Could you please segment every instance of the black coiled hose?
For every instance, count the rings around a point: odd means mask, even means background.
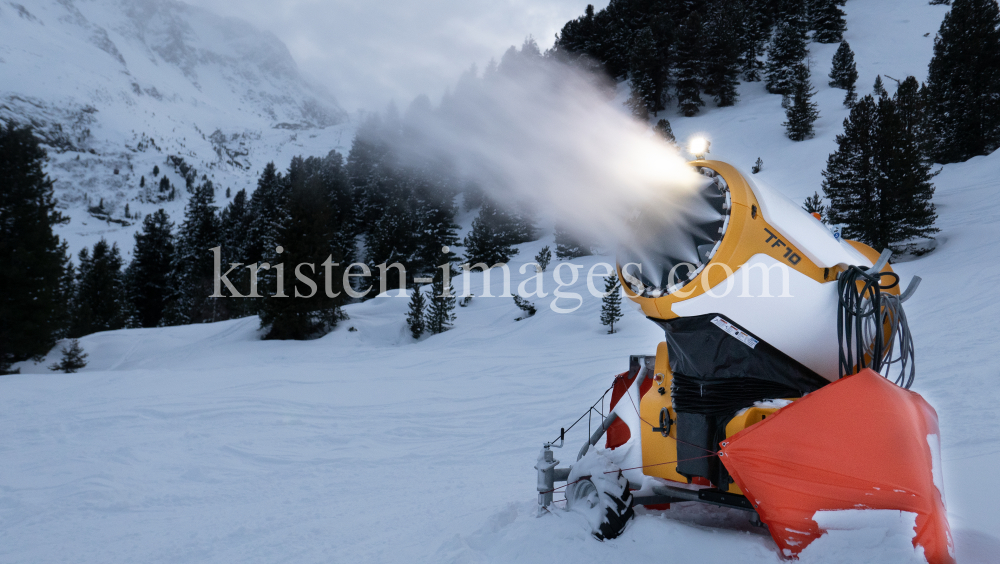
[[[839,306],[838,311],[838,333],[840,346],[839,367],[840,377],[856,373],[865,368],[869,368],[886,376],[893,365],[899,365],[899,372],[893,380],[899,386],[908,389],[913,383],[915,371],[912,337],[898,296],[882,293],[899,285],[899,276],[891,272],[880,272],[862,267],[851,266],[838,277]],[[890,278],[889,284],[882,284],[883,278]],[[890,331],[887,339],[885,332],[887,326]]]

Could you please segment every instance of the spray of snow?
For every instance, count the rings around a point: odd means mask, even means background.
[[[481,186],[497,203],[522,205],[555,217],[558,224],[583,240],[611,244],[628,237],[628,222],[641,211],[643,215],[656,214],[663,223],[683,225],[685,218],[713,217],[716,213],[696,196],[700,177],[686,163],[676,148],[609,100],[614,92],[592,75],[551,58],[523,57],[488,72],[480,79],[470,75],[464,78],[436,111],[411,109],[406,118],[421,137],[418,143],[408,143],[407,150],[448,155],[463,174]]]

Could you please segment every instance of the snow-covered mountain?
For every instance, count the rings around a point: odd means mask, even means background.
[[[76,251],[104,236],[129,250],[138,220],[125,217],[126,203],[132,216],[164,207],[177,221],[186,196],[185,174],[214,180],[221,205],[227,187],[234,191],[252,185],[258,172],[271,159],[281,168],[296,154],[322,154],[350,143],[349,119],[331,94],[302,76],[284,44],[274,36],[237,19],[224,18],[174,0],[34,0],[23,5],[13,2],[0,4],[0,118],[32,125],[48,147],[51,160],[47,171],[56,182],[56,195],[73,222],[59,231]],[[168,203],[153,177],[154,164],[169,177],[180,197]],[[103,200],[105,213],[88,213]]]

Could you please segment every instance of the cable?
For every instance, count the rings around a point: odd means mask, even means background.
[[[871,368],[907,390],[912,384],[915,376],[914,347],[900,297],[882,293],[899,285],[899,276],[891,272],[882,272],[858,266],[851,266],[838,277],[838,292],[839,302],[838,313],[839,373],[840,377],[856,373],[865,368]],[[890,377],[895,365],[899,368],[894,378]],[[882,278],[891,278],[888,284],[882,284]]]

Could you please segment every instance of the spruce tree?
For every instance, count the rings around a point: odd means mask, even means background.
[[[810,28],[812,23],[809,17],[809,10],[810,4],[815,0],[776,0],[772,2],[775,21],[789,24],[795,32],[805,42],[807,33]]]
[[[839,6],[839,0],[813,0],[810,12],[814,33],[813,40],[822,43],[836,43],[843,40],[843,34],[846,29],[845,15]]]
[[[1000,9],[996,0],[955,0],[945,17],[935,40],[933,57],[928,67],[926,110],[927,151],[930,157],[937,162],[944,163],[964,161],[974,156],[989,154],[1000,146]]]
[[[419,286],[415,286],[412,291],[406,322],[414,339],[419,339],[425,330],[426,302]]]
[[[513,300],[516,306],[524,312],[524,315],[515,319],[515,321],[519,321],[535,315],[537,312],[536,305],[517,295],[513,295]]]
[[[552,257],[552,253],[549,246],[545,245],[534,258],[539,267],[539,271],[544,272],[551,261]]]
[[[888,248],[898,253],[912,249],[912,239],[932,236],[937,230],[932,226],[936,217],[931,199],[934,191],[929,164],[923,159],[916,136],[907,131],[892,99],[883,96],[877,101],[870,95],[858,100],[844,124],[844,133],[837,136],[838,150],[829,157],[823,183],[824,193],[830,201],[829,220],[830,224],[842,224],[844,237],[859,240],[879,250]]]
[[[432,292],[428,312],[426,318],[426,328],[432,334],[439,334],[451,328],[455,319],[454,311],[456,307],[456,301],[455,292],[450,280],[447,286],[444,285],[443,269],[437,269],[432,286]],[[451,268],[449,263],[447,268]]]
[[[676,147],[676,139],[672,131],[669,121],[665,119],[660,119],[653,128],[660,138],[672,145]]]
[[[786,97],[792,94],[795,81],[796,68],[803,63],[807,53],[805,39],[798,29],[789,22],[782,22],[778,27],[769,47],[768,52],[768,60],[765,67],[765,85],[769,93],[780,94]]]
[[[914,239],[928,238],[939,231],[934,225],[937,216],[932,201],[934,189],[931,179],[935,175],[921,148],[916,132],[908,131],[898,104],[898,98],[892,99],[884,97],[878,101],[879,128],[878,137],[881,146],[878,159],[882,168],[877,183],[884,216],[887,247],[898,253],[914,251],[918,254],[925,252]]]
[[[819,115],[817,104],[811,101],[815,93],[811,85],[808,68],[803,64],[799,64],[796,70],[795,81],[790,105],[786,112],[787,121],[783,124],[786,128],[786,134],[792,141],[800,141],[811,138],[814,134],[814,123]]]
[[[46,176],[42,167],[47,156],[30,130],[11,123],[0,124],[0,266],[0,365],[46,354],[66,325],[65,275],[71,270],[65,245],[53,231],[53,227],[67,221],[56,209],[51,180]]]
[[[738,99],[737,85],[741,68],[740,61],[740,42],[733,39],[739,36],[739,22],[735,19],[741,15],[737,3],[730,0],[719,5],[709,23],[710,34],[708,39],[705,75],[705,92],[713,96],[718,106],[723,107],[734,105]]]
[[[320,335],[332,329],[344,317],[340,309],[347,299],[343,286],[343,277],[346,266],[345,250],[339,247],[335,225],[330,218],[337,213],[322,171],[322,160],[294,158],[288,173],[287,220],[277,232],[278,243],[271,268],[280,263],[284,265],[283,296],[271,295],[265,299],[261,312],[261,327],[267,329],[266,339],[305,339]],[[338,266],[330,267],[331,276],[328,281],[323,263],[329,259]],[[312,285],[301,280],[295,271],[301,266],[301,275],[312,281]],[[325,293],[328,286],[333,296]]]
[[[484,263],[490,266],[499,263],[507,263],[517,252],[510,242],[511,238],[509,234],[512,224],[509,215],[488,199],[484,204],[478,216],[473,222],[471,231],[466,237],[464,242],[466,248],[465,259],[469,264]]]
[[[763,2],[756,2],[750,1],[745,4],[742,48],[741,59],[744,78],[749,82],[757,82],[761,80],[761,76],[764,66],[760,58],[764,54],[770,33],[770,26]]]
[[[907,134],[912,135],[922,142],[924,138],[923,124],[925,112],[924,99],[920,92],[920,86],[915,77],[909,76],[899,84],[893,98],[896,105],[896,111]]]
[[[823,203],[822,197],[815,191],[814,195],[805,199],[802,209],[811,214],[819,214],[820,220],[826,223],[827,213],[828,215],[828,208]]]
[[[287,188],[283,177],[277,170],[273,162],[269,162],[265,167],[257,183],[257,187],[251,196],[249,207],[250,220],[246,237],[245,260],[249,263],[265,261],[277,244],[278,232],[287,219]]]
[[[591,249],[589,245],[581,241],[567,230],[557,224],[554,231],[554,235],[556,246],[556,256],[561,259],[571,259],[591,254]]]
[[[850,107],[856,99],[855,86],[858,76],[853,52],[847,41],[842,41],[833,58],[831,71],[829,76],[832,80],[828,83],[832,87],[839,88],[847,90],[844,102],[845,106]]]
[[[888,94],[881,79],[881,75],[877,75],[873,87],[873,95],[876,97],[881,97],[888,96]]]
[[[176,243],[175,261],[171,270],[173,291],[161,323],[169,325],[215,321],[224,319],[224,304],[218,301],[223,298],[210,298],[214,291],[214,254],[211,249],[221,244],[219,224],[214,197],[214,188],[211,181],[206,181],[195,189],[185,209],[185,218],[180,228]]]
[[[220,214],[220,243],[222,247],[222,258],[220,267],[223,273],[229,270],[232,264],[238,263],[244,265],[232,271],[228,277],[240,296],[244,296],[250,293],[249,280],[249,269],[245,266],[250,262],[247,255],[249,246],[247,236],[252,220],[250,204],[245,189],[240,189]],[[244,298],[227,299],[227,308],[233,317],[241,317],[257,312],[249,306],[252,301]],[[224,295],[230,296],[231,292],[225,286],[220,289]]]
[[[679,108],[684,116],[691,117],[698,113],[700,106],[704,106],[704,102],[701,98],[704,42],[701,18],[697,11],[692,11],[680,28],[677,41],[675,73],[676,77],[676,93]]]
[[[74,337],[82,336],[97,332],[125,328],[128,309],[128,301],[123,270],[123,261],[116,244],[109,245],[103,238],[93,246],[92,253],[85,248],[79,254],[79,271],[73,323],[70,335]]]
[[[605,293],[602,300],[601,319],[601,324],[609,327],[608,334],[615,333],[614,324],[622,318],[620,285],[617,273],[611,273],[605,280]]]
[[[126,269],[126,279],[129,298],[137,314],[139,325],[143,327],[156,327],[160,325],[171,291],[171,272],[175,259],[175,243],[172,231],[173,225],[162,208],[144,218],[142,230],[135,234],[135,245],[133,251],[133,259]]]
[[[637,32],[630,57],[629,70],[629,79],[631,92],[627,103],[631,109],[634,116],[644,121],[648,119],[649,113],[655,114],[663,108],[664,91],[666,80],[666,70],[658,55],[657,46],[652,29],[647,27]]]
[[[50,370],[68,373],[76,373],[87,365],[87,355],[77,339],[71,339],[68,347],[63,348],[60,362],[49,366]]]

